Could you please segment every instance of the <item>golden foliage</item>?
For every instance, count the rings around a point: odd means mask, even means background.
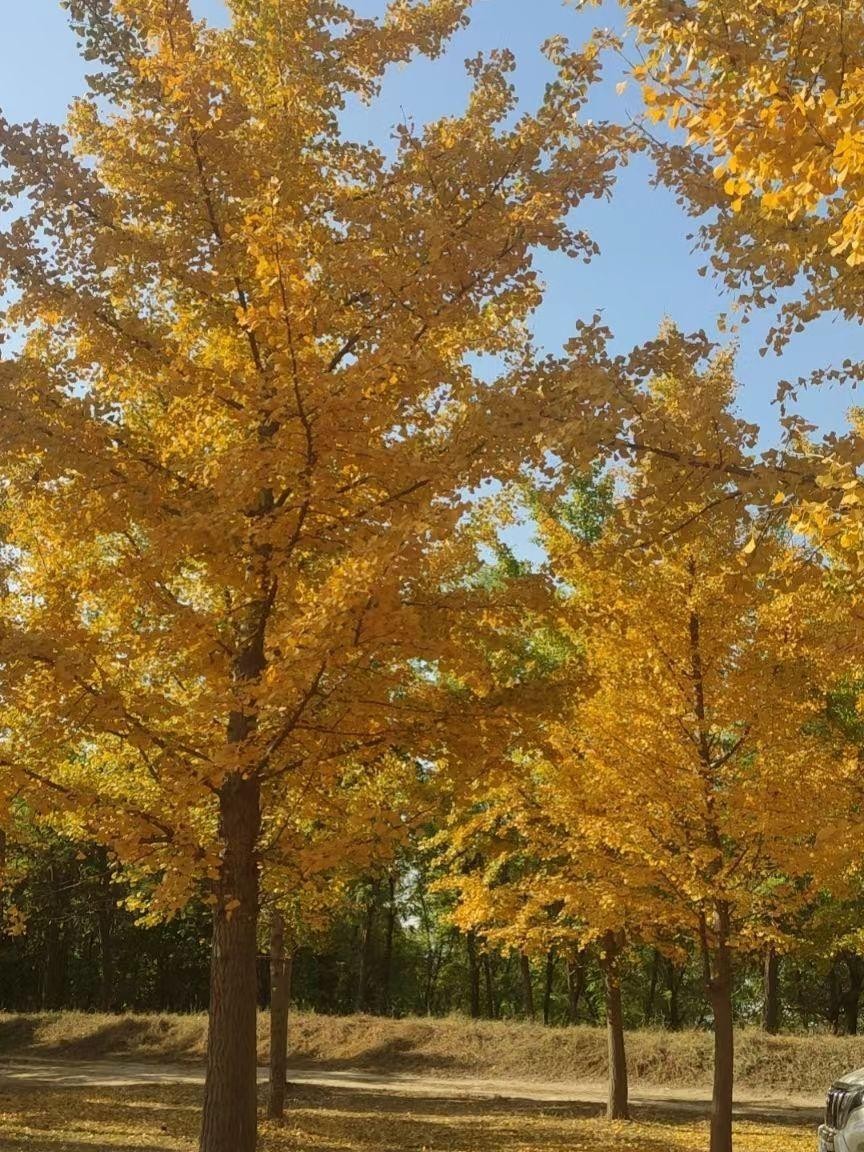
[[[853,319],[861,316],[862,295],[855,269],[864,258],[864,215],[861,208],[864,155],[861,138],[864,10],[859,2],[800,3],[796,0],[771,0],[766,4],[729,6],[712,0],[694,5],[673,5],[660,0],[633,0],[625,6],[644,48],[644,62],[633,71],[643,86],[648,120],[665,122],[686,134],[687,148],[663,149],[662,174],[683,193],[696,215],[716,205],[725,210],[705,234],[719,246],[713,266],[755,304],[776,303],[776,292],[795,286],[800,271],[808,274],[801,299],[788,307],[779,343],[801,322],[834,309]]]
[[[428,1100],[307,1089],[298,1091],[284,1126],[269,1122],[262,1125],[261,1152],[302,1152],[340,1148],[344,1152],[421,1152],[542,1152],[566,1148],[572,1152],[590,1152],[599,1145],[614,1152],[703,1152],[708,1132],[705,1123],[679,1117],[670,1120],[648,1119],[626,1124],[610,1124],[592,1117],[590,1109],[486,1101]],[[192,1152],[199,1102],[197,1089],[170,1087],[140,1087],[126,1091],[121,1101],[103,1089],[58,1090],[42,1087],[37,1090],[16,1089],[14,1095],[0,1091],[0,1115],[5,1139],[13,1146],[40,1152],[78,1152],[89,1147],[104,1152],[157,1148],[166,1152]],[[812,1147],[813,1131],[804,1127],[747,1123],[738,1126],[736,1146],[745,1152],[801,1152]]]
[[[557,75],[536,109],[514,120],[513,57],[502,52],[468,63],[473,88],[465,112],[416,130],[398,125],[392,156],[342,137],[338,116],[350,96],[373,99],[385,68],[423,52],[434,56],[466,16],[468,0],[397,1],[381,21],[362,18],[340,3],[235,0],[229,29],[194,22],[188,3],[114,0],[101,6],[70,5],[86,48],[105,65],[71,111],[67,131],[0,122],[3,202],[16,204],[15,219],[0,238],[0,279],[9,293],[2,319],[16,341],[0,368],[5,539],[15,560],[2,628],[4,753],[11,790],[30,789],[40,803],[69,807],[129,865],[161,871],[163,907],[179,906],[200,877],[216,880],[221,868],[217,813],[231,780],[250,780],[262,797],[264,833],[292,852],[355,773],[354,812],[337,814],[311,837],[300,870],[325,869],[341,857],[339,825],[352,842],[393,839],[393,820],[381,812],[387,748],[419,739],[427,722],[422,710],[398,701],[408,659],[455,652],[446,612],[435,611],[468,495],[493,473],[504,479],[546,450],[538,410],[587,418],[579,452],[594,452],[596,399],[572,396],[565,364],[539,362],[524,325],[544,294],[532,264],[537,247],[589,256],[594,246],[568,219],[581,200],[609,190],[617,158],[619,136],[588,121],[574,128],[599,67],[593,51],[572,52],[561,39],[546,46]],[[470,363],[480,354],[501,358],[501,372],[490,383]],[[361,776],[374,763],[378,784]]]
[[[700,371],[679,359],[674,374],[656,375],[640,398],[635,437],[653,445],[651,452],[633,446],[612,507],[597,539],[583,539],[553,502],[540,521],[541,536],[560,595],[550,609],[550,627],[571,638],[573,656],[555,674],[570,673],[569,699],[550,694],[530,744],[516,742],[508,769],[479,776],[469,805],[457,806],[440,842],[450,869],[444,883],[461,895],[456,920],[496,942],[541,954],[553,946],[570,951],[617,931],[674,952],[682,939],[698,943],[708,959],[728,947],[753,952],[770,939],[782,945],[785,920],[824,887],[839,886],[858,859],[849,800],[860,792],[857,748],[826,740],[824,718],[827,693],[860,665],[862,639],[851,615],[858,587],[838,565],[830,569],[802,541],[789,535],[779,505],[756,517],[738,480],[752,476],[755,430],[733,415],[734,385],[729,358],[722,355]],[[666,334],[667,362],[673,362],[681,342],[673,332]],[[683,443],[697,460],[689,471],[679,456]]]

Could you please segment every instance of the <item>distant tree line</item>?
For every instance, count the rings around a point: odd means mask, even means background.
[[[395,1017],[459,1013],[477,1019],[532,1020],[552,1027],[605,1024],[604,988],[599,959],[590,950],[573,957],[551,952],[544,958],[490,948],[474,932],[462,933],[449,922],[449,898],[433,890],[434,879],[422,862],[407,855],[385,873],[353,884],[342,909],[325,931],[292,952],[292,1002],[296,1008],[334,1015],[361,1013]],[[195,901],[170,921],[147,923],[124,900],[133,890],[115,872],[101,847],[42,832],[31,845],[10,849],[9,866],[19,878],[8,895],[15,914],[0,941],[0,1008],[6,1011],[205,1012],[209,993],[210,944],[208,908]],[[782,957],[771,948],[739,965],[735,1000],[738,1023],[778,1031],[822,1030],[857,1035],[864,991],[864,959],[841,934],[853,908],[839,904],[819,911],[820,932],[833,915],[841,945],[835,950],[806,938],[798,951]],[[635,948],[627,955],[621,975],[626,1027],[710,1028],[697,955],[675,960],[653,948]],[[269,1000],[268,953],[263,938],[259,950],[259,1003],[265,1009]]]

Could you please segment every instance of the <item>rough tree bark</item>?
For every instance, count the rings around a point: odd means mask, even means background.
[[[99,1003],[102,1012],[111,1012],[114,1005],[114,972],[113,949],[112,918],[110,910],[106,908],[100,907],[97,914],[100,945],[100,959],[101,963],[100,978]]]
[[[604,942],[602,965],[604,975],[609,1067],[609,1094],[607,1108],[607,1118],[611,1120],[629,1119],[629,1091],[619,966],[620,946],[614,935],[609,933]]]
[[[261,830],[261,764],[243,765],[242,748],[259,727],[256,705],[241,698],[227,718],[227,745],[239,752],[237,768],[228,772],[217,791],[222,859],[214,890],[213,926],[207,1058],[199,1152],[255,1152],[257,1141],[257,931],[259,908],[258,838]],[[279,584],[271,569],[272,545],[251,532],[247,568],[251,595],[245,608],[230,620],[234,631],[233,684],[246,691],[256,686],[268,665],[266,643],[268,626]],[[223,235],[195,135],[190,140],[213,238],[223,249]],[[253,529],[269,519],[276,506],[273,488],[263,486],[244,513]],[[261,408],[257,432],[259,443],[267,444],[279,429],[278,422],[266,407]],[[245,331],[255,369],[262,378],[266,375],[258,339],[250,324]],[[247,313],[247,296],[239,278],[235,277],[237,303],[242,313]],[[288,738],[288,729],[279,738]]]
[[[58,1010],[64,1007],[70,946],[68,913],[70,900],[70,891],[73,881],[73,867],[61,862],[50,867],[51,899],[51,914],[48,920],[45,939],[45,956],[42,989],[42,1008],[48,1010]]]
[[[256,847],[260,829],[260,786],[256,775],[245,776],[231,772],[219,790],[220,828],[224,849],[214,909],[208,1048],[200,1152],[254,1152],[256,1145],[257,1113],[257,1057],[256,1048],[258,869]]]
[[[271,913],[270,932],[270,1044],[268,1114],[269,1118],[280,1119],[284,1116],[287,1074],[288,1030],[293,962],[293,948],[286,946],[286,934],[283,916],[275,910]]]
[[[230,770],[217,790],[219,808],[220,870],[214,886],[213,925],[207,1059],[199,1152],[255,1152],[257,1141],[257,1044],[256,1029],[258,981],[257,930],[259,907],[259,866],[257,850],[261,824],[261,786],[258,764]],[[267,574],[270,547],[262,544],[255,555],[256,578],[261,598],[251,602],[238,625],[238,640],[232,671],[235,684],[248,691],[267,668],[265,637],[276,586]],[[243,703],[229,713],[226,736],[229,748],[235,748],[241,762],[243,747],[258,729],[255,708]],[[273,493],[265,489],[249,514],[252,519],[267,515],[273,506]]]
[[[99,870],[99,889],[96,914],[100,947],[100,958],[101,962],[99,1004],[102,1011],[109,1012],[114,1008],[114,985],[115,981],[113,936],[115,905],[114,896],[111,889],[111,874],[107,854],[104,849],[99,849],[97,859]]]
[[[841,995],[840,978],[838,969],[839,963],[838,957],[833,957],[827,976],[828,996],[827,1018],[832,1027],[832,1031],[834,1035],[840,1034],[841,1028],[840,1024],[841,1014]]]
[[[714,1018],[714,1070],[710,1135],[710,1152],[732,1152],[733,1085],[734,1079],[733,982],[732,958],[729,945],[730,919],[728,905],[719,901],[715,909],[714,949],[708,948],[707,932],[703,930],[703,960],[708,995]]]
[[[732,958],[730,948],[731,917],[728,902],[717,898],[712,906],[713,922],[710,936],[705,912],[700,915],[700,939],[706,990],[714,1015],[714,1075],[710,1137],[710,1152],[732,1152],[732,1124],[734,1061]],[[699,613],[690,611],[690,639],[694,710],[698,723],[700,771],[704,793],[704,809],[707,838],[714,855],[714,862],[708,872],[713,881],[722,866],[724,847],[715,809],[715,792],[718,782],[706,697],[703,660],[701,650],[701,625]],[[690,559],[690,568],[695,578],[695,561]]]

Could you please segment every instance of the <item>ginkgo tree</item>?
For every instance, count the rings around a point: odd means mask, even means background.
[[[859,3],[777,0],[731,8],[721,0],[671,4],[661,0],[627,0],[624,6],[637,39],[640,60],[631,68],[644,99],[643,136],[656,160],[658,175],[700,225],[698,236],[711,270],[731,290],[744,317],[768,308],[776,318],[767,341],[778,353],[810,322],[829,315],[859,324],[864,313],[860,266],[864,258],[864,147],[861,136],[864,11]],[[788,409],[784,417],[790,455],[776,475],[774,491],[798,502],[798,528],[823,546],[839,550],[852,568],[862,565],[861,471],[864,460],[859,415],[853,417],[851,429],[835,428],[825,443],[812,444],[808,423]],[[864,376],[864,366],[840,337],[832,343],[828,359],[807,377],[779,383],[779,395],[787,405],[799,387],[809,384],[857,385]],[[652,122],[668,130],[656,134]]]
[[[494,780],[478,779],[472,803],[468,795],[461,796],[435,841],[444,872],[436,886],[458,895],[452,919],[462,930],[478,933],[488,945],[526,957],[547,957],[551,954],[576,959],[590,950],[597,954],[604,979],[608,1048],[609,1090],[606,1116],[613,1121],[629,1117],[628,1082],[620,972],[621,958],[629,942],[640,938],[642,906],[622,885],[614,861],[604,849],[583,839],[577,844],[572,818],[561,824],[554,792],[559,787],[556,774],[538,757],[514,756],[512,764],[496,773]]]
[[[209,879],[214,916],[209,1044],[201,1152],[250,1152],[256,1143],[255,974],[260,834],[289,776],[320,772],[323,788],[348,756],[362,760],[395,743],[407,714],[396,705],[406,659],[433,656],[448,631],[420,605],[441,587],[435,547],[449,538],[473,490],[493,474],[505,479],[543,454],[565,419],[570,455],[590,457],[615,405],[606,394],[575,389],[563,363],[539,362],[525,325],[544,294],[532,261],[537,247],[588,258],[595,245],[570,219],[581,200],[609,192],[621,134],[578,116],[600,67],[593,47],[578,53],[558,38],[545,47],[554,74],[536,111],[517,113],[509,52],[472,60],[466,110],[423,127],[397,126],[391,154],[344,138],[339,118],[347,101],[374,98],[386,67],[421,53],[434,56],[465,22],[470,0],[394,0],[381,20],[360,17],[338,0],[230,0],[227,28],[195,21],[188,0],[69,0],[71,19],[94,71],[65,128],[0,121],[3,324],[14,336],[0,365],[4,523],[16,568],[1,640],[9,739],[43,787],[103,813],[101,832],[121,860],[165,846],[165,899],[179,898],[195,876]],[[483,354],[501,365],[493,380],[473,367]]]
[[[502,679],[517,677],[517,699],[511,701],[505,726],[489,758],[490,746],[450,749],[470,763],[460,766],[451,781],[445,771],[442,791],[449,802],[446,821],[433,840],[443,872],[436,885],[458,896],[452,919],[462,930],[478,934],[490,945],[519,953],[524,966],[532,956],[567,955],[573,962],[592,947],[598,955],[604,975],[609,1055],[609,1119],[625,1119],[628,1114],[628,1085],[619,961],[628,941],[640,935],[633,915],[642,911],[621,887],[605,853],[584,841],[575,850],[571,824],[557,822],[556,779],[542,756],[551,720],[567,712],[577,697],[590,690],[591,674],[584,660],[583,622],[554,591],[559,582],[550,578],[545,599],[534,599],[531,611],[520,615],[514,629],[520,641],[509,661],[493,664]],[[568,479],[568,491],[554,501],[554,515],[586,548],[598,539],[612,506],[612,479],[596,467],[587,476]],[[488,570],[487,580],[524,578],[529,567],[504,553],[507,561]],[[543,513],[545,505],[522,487],[516,502]],[[503,501],[500,511],[506,514],[511,501]]]
[[[387,749],[368,763],[347,761],[340,766],[338,777],[325,784],[318,773],[291,782],[269,814],[259,850],[262,866],[263,905],[269,930],[270,976],[270,1075],[267,1115],[278,1119],[284,1114],[288,1044],[288,1014],[291,996],[292,960],[298,946],[324,932],[349,904],[351,884],[371,872],[380,872],[389,866],[433,805],[420,770],[412,758]]]
[[[663,178],[676,188],[696,217],[720,209],[707,219],[701,238],[711,250],[714,268],[750,306],[775,305],[779,293],[788,296],[775,336],[779,348],[798,325],[828,311],[859,320],[864,302],[857,268],[864,260],[864,211],[861,206],[864,157],[860,128],[864,94],[860,79],[864,54],[864,9],[859,3],[776,1],[733,8],[719,0],[671,5],[661,0],[628,0],[625,7],[643,56],[633,71],[642,88],[648,121],[663,122],[676,133],[671,140],[655,141]]]
[[[551,515],[541,529],[553,569],[571,592],[571,609],[583,621],[586,664],[596,684],[549,726],[546,758],[556,774],[547,795],[556,823],[574,828],[574,852],[582,841],[605,854],[623,892],[643,906],[636,922],[671,940],[685,933],[699,944],[714,1023],[715,1061],[711,1151],[730,1152],[733,1073],[733,974],[736,954],[758,950],[773,920],[830,878],[838,864],[821,831],[817,838],[809,813],[818,808],[824,830],[846,821],[846,780],[853,788],[858,758],[846,745],[828,749],[817,724],[834,678],[861,660],[861,637],[847,614],[857,591],[853,577],[789,534],[779,510],[756,519],[731,474],[750,471],[756,430],[733,415],[734,386],[728,354],[719,354],[704,368],[678,355],[676,370],[653,376],[638,403],[640,426],[658,450],[630,458],[622,477],[623,490],[599,540],[588,548]],[[685,443],[704,458],[723,460],[728,475],[704,468],[682,469],[673,450]],[[679,338],[668,332],[671,362]]]
[[[863,639],[851,610],[861,595],[856,576],[789,531],[784,498],[758,516],[750,502],[761,473],[753,454],[757,431],[735,416],[731,357],[719,352],[705,363],[699,345],[670,328],[633,362],[649,369],[644,386],[630,390],[631,421],[617,441],[621,465],[613,508],[588,538],[562,510],[557,495],[535,501],[540,540],[560,596],[550,604],[550,623],[579,656],[558,665],[542,716],[513,740],[511,770],[497,769],[495,791],[481,778],[472,803],[456,811],[448,853],[459,861],[478,835],[486,841],[487,869],[452,870],[465,924],[490,925],[506,940],[550,939],[568,931],[615,944],[628,939],[674,952],[686,938],[699,948],[716,1033],[711,1152],[730,1152],[732,1139],[733,983],[736,955],[760,954],[781,916],[788,917],[854,867],[849,816],[850,797],[857,795],[858,749],[841,739],[826,742],[823,719],[829,691],[861,664]],[[821,813],[818,835],[811,822],[814,807]]]

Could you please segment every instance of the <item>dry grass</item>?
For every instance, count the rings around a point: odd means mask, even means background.
[[[474,1022],[460,1018],[391,1020],[360,1016],[341,1018],[298,1013],[292,1017],[292,1066],[332,1070],[348,1068],[422,1073],[437,1077],[468,1075],[485,1079],[595,1080],[604,1078],[606,1067],[605,1034],[598,1028],[547,1029],[529,1024]],[[0,1017],[0,1054],[91,1059],[133,1057],[138,1060],[201,1061],[206,1037],[206,1019],[201,1016],[117,1016],[65,1013]],[[738,1087],[756,1092],[821,1093],[838,1074],[864,1065],[864,1039],[817,1036],[770,1037],[747,1029],[737,1037]],[[634,1084],[705,1088],[711,1081],[711,1039],[706,1033],[641,1031],[629,1035],[629,1061]],[[259,1056],[266,1061],[266,1018],[259,1020]]]
[[[114,1015],[91,1013],[61,1012],[32,1014],[0,1014],[0,1055],[12,1056],[64,1057],[74,1059],[88,1059],[133,1057],[137,1059],[169,1062],[200,1061],[203,1057],[206,1040],[206,1015]]]
[[[294,1098],[285,1124],[264,1123],[259,1152],[593,1152],[600,1147],[606,1152],[705,1152],[708,1130],[703,1122],[678,1122],[668,1117],[646,1116],[631,1124],[608,1125],[589,1109],[459,1101],[423,1101],[356,1093],[306,1090]],[[196,1088],[131,1088],[120,1093],[89,1089],[57,1090],[41,1088],[0,1092],[0,1152],[156,1152],[195,1152],[201,1093]],[[812,1128],[745,1124],[736,1129],[736,1152],[812,1152]]]

